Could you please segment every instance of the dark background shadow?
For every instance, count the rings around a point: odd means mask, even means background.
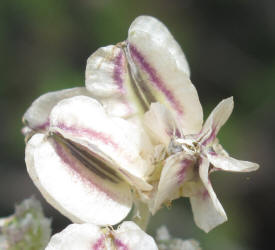
[[[229,121],[222,130],[219,137],[225,148],[236,158],[258,162],[261,166],[260,170],[254,173],[242,174],[216,173],[211,178],[216,192],[228,214],[229,221],[208,234],[203,233],[194,225],[189,203],[184,199],[174,202],[171,210],[163,209],[153,220],[149,233],[154,234],[155,228],[163,224],[167,224],[171,232],[176,236],[184,238],[195,238],[200,241],[203,249],[213,250],[270,249],[269,245],[274,233],[275,189],[274,180],[275,170],[273,166],[275,109],[275,51],[274,47],[275,33],[275,1],[231,0],[206,0],[202,1],[180,0],[137,1],[121,0],[50,0],[44,1],[0,0],[0,114],[1,118],[0,141],[0,217],[12,213],[14,204],[33,194],[43,201],[26,172],[24,160],[24,141],[20,131],[22,126],[21,119],[24,112],[34,99],[45,92],[83,85],[86,60],[90,54],[99,47],[125,40],[129,25],[134,18],[141,14],[153,15],[165,23],[182,46],[190,64],[193,82],[197,88],[206,117],[221,99],[234,95],[235,109]],[[54,232],[62,230],[69,221],[44,202],[43,205],[48,216],[53,217]]]

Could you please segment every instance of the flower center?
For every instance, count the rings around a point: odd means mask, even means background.
[[[172,137],[170,143],[168,147],[168,152],[169,154],[173,154],[184,151],[185,152],[192,155],[199,153],[200,153],[200,145],[195,139],[191,138],[180,138]]]

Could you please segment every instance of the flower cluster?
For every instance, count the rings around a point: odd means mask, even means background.
[[[5,218],[0,218],[0,250],[16,250],[27,249],[44,250],[50,238],[51,232],[51,220],[45,217],[40,204],[39,201],[32,197],[25,200],[15,207],[15,213]]]
[[[97,227],[117,224],[126,217],[135,203],[137,208],[146,206],[153,215],[164,205],[179,197],[190,197],[195,222],[202,229],[207,232],[227,219],[222,206],[216,196],[209,179],[209,174],[217,170],[245,172],[256,170],[259,166],[254,163],[237,160],[229,156],[219,143],[216,137],[220,129],[228,119],[233,109],[233,98],[228,98],[219,103],[203,125],[203,113],[196,89],[190,80],[190,70],[184,54],[178,44],[165,26],[155,18],[147,16],[140,16],[130,25],[127,41],[100,48],[88,58],[86,70],[86,86],[48,93],[36,99],[24,115],[23,120],[26,125],[23,131],[26,137],[26,163],[28,172],[37,187],[48,202],[75,223],[90,223],[95,225],[72,226],[77,234],[88,228],[96,243],[105,234]],[[112,242],[116,242],[116,234],[123,235],[124,223],[119,230],[108,234]],[[127,224],[126,228],[134,228],[133,224]],[[67,230],[61,234],[68,238]],[[143,216],[140,210],[136,216]],[[53,241],[59,241],[57,235]]]

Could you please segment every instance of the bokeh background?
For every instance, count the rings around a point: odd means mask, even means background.
[[[24,139],[20,132],[22,126],[21,119],[24,112],[34,99],[45,92],[83,85],[86,60],[90,54],[99,47],[116,43],[125,39],[129,25],[136,16],[143,14],[153,15],[164,22],[184,49],[192,70],[192,81],[197,88],[206,117],[219,101],[228,96],[234,96],[235,108],[230,120],[222,130],[219,137],[225,148],[236,158],[258,162],[261,166],[260,170],[254,173],[237,174],[225,173],[214,173],[211,178],[214,188],[228,215],[229,221],[207,234],[198,229],[194,224],[188,199],[182,199],[173,203],[172,209],[162,209],[152,220],[149,232],[153,235],[158,226],[166,224],[174,236],[185,238],[196,238],[205,250],[220,250],[272,249],[274,233],[275,192],[274,177],[275,117],[275,67],[275,0],[257,0],[161,0],[155,1],[141,0],[137,1],[123,0],[50,0],[44,1],[0,0],[0,6],[0,194],[0,217],[11,214],[15,203],[33,194],[42,201],[46,214],[53,219],[54,232],[60,231],[70,222],[44,202],[26,173],[24,159]]]

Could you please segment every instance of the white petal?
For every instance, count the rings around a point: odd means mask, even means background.
[[[144,124],[149,136],[157,143],[161,143],[167,146],[167,148],[169,144],[173,135],[178,135],[178,137],[180,133],[177,127],[176,122],[171,113],[165,107],[165,106],[159,103],[152,103],[149,111],[145,113],[144,118]]]
[[[50,241],[46,249],[47,250],[115,250],[113,249],[122,250],[138,250],[142,249],[147,250],[158,250],[153,238],[140,229],[135,223],[128,221],[122,223],[117,230],[108,232],[105,228],[105,234],[101,231],[99,227],[91,224],[71,224],[61,232],[53,236]]]
[[[211,113],[205,123],[202,130],[199,135],[199,137],[203,145],[211,144],[215,139],[220,129],[226,122],[231,114],[233,110],[234,103],[233,101],[233,97],[232,97],[225,99],[220,102]]]
[[[110,96],[112,97],[105,98],[101,98],[95,97],[95,99],[99,100],[102,104],[105,110],[108,114],[113,116],[125,118],[126,119],[131,118],[136,114],[138,114],[137,110],[136,112],[136,107],[129,102],[124,99],[124,98],[120,96],[116,97],[117,96]]]
[[[216,196],[208,177],[209,163],[206,158],[201,158],[201,162],[199,168],[199,174],[201,179],[201,183],[198,183],[198,191],[197,195],[190,197],[191,204],[193,212],[194,219],[197,226],[206,232],[208,232],[218,225],[226,221],[227,217],[223,208]]]
[[[72,224],[67,226],[64,230],[57,234],[53,235],[46,249],[47,250],[101,250],[105,249],[104,245],[105,237],[98,226],[91,224]]]
[[[175,193],[179,193],[180,188],[184,183],[192,178],[194,174],[192,168],[195,162],[195,158],[193,156],[183,153],[185,152],[181,152],[171,156],[165,161],[164,166],[162,170],[160,179],[156,194],[156,195],[153,201],[153,205],[151,208],[152,213],[156,212],[164,202],[168,202],[175,198]]]
[[[78,95],[90,95],[88,91],[84,88],[74,88],[70,89],[67,89],[59,91],[50,92],[41,96],[35,100],[25,113],[23,117],[23,122],[24,122],[31,128],[35,130],[47,130],[47,129],[49,125],[49,115],[53,107],[61,100],[65,98],[67,98]]]
[[[75,222],[88,222],[100,225],[115,224],[125,218],[131,208],[132,202],[132,197],[130,187],[123,181],[116,180],[114,175],[114,180],[97,174],[89,170],[85,164],[80,160],[72,155],[70,151],[63,145],[51,137],[48,137],[42,134],[35,134],[29,141],[26,147],[26,161],[27,169],[33,181],[42,194],[49,203],[63,214]]]
[[[133,39],[141,39],[141,37],[137,37],[140,35],[151,40],[149,41],[141,41],[144,43],[155,43],[158,47],[162,46],[167,54],[171,57],[173,57],[176,65],[189,77],[190,77],[190,69],[188,63],[184,54],[181,48],[170,32],[164,24],[155,18],[150,16],[138,16],[132,23],[129,29],[129,35],[128,40],[135,42],[137,41]],[[170,60],[170,58],[167,59]]]
[[[92,93],[92,95],[103,100],[106,107],[109,113],[117,116],[128,117],[132,115],[143,111],[142,107],[134,92],[134,91],[128,70],[128,65],[123,50],[118,46],[112,45],[100,48],[88,58],[86,69],[86,80],[85,80],[87,89]]]
[[[61,134],[64,137],[82,145],[91,151],[98,153],[102,152],[101,157],[107,156],[114,163],[113,165],[119,166],[119,170],[126,175],[130,174],[142,180],[153,170],[149,159],[150,153],[149,140],[144,132],[136,125],[120,118],[108,116],[99,102],[91,98],[83,96],[79,96],[67,99],[66,99],[58,103],[52,111],[50,118],[51,128],[50,126],[50,131]],[[150,191],[150,185],[144,183],[144,188]]]
[[[122,250],[126,249],[133,250],[138,250],[142,249],[147,250],[156,250],[158,249],[156,244],[153,238],[140,229],[134,222],[128,221],[124,221],[119,227],[113,234],[114,238],[114,244],[117,248],[115,249]]]
[[[238,160],[231,157],[221,155],[217,154],[213,153],[208,153],[207,156],[210,162],[219,170],[229,171],[236,172],[247,172],[256,171],[259,167],[259,165],[255,163],[251,162]]]
[[[198,133],[202,126],[203,114],[196,90],[189,78],[189,69],[184,54],[177,43],[164,24],[152,17],[146,16],[139,16],[131,25],[128,32],[128,49],[127,58],[130,64],[131,71],[136,82],[139,88],[143,90],[144,97],[149,104],[157,101],[167,106],[175,115],[183,128],[183,132],[187,134]]]
[[[218,154],[221,155],[225,156],[229,156],[229,154],[222,146],[219,142],[218,138],[216,138],[213,142],[212,147],[213,151]]]

